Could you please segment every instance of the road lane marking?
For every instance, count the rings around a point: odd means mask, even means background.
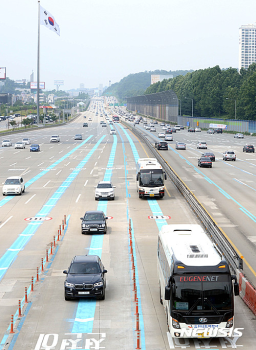
[[[81,194],[79,194],[76,200],[76,203],[79,201]]]
[[[26,201],[25,204],[29,203],[31,199],[32,200],[36,195],[35,193],[31,198]]]
[[[47,186],[51,181],[50,179],[43,187]]]
[[[0,230],[10,219],[14,216],[10,216],[7,220],[0,225]]]
[[[57,175],[63,170],[61,170],[57,173],[55,174]]]
[[[87,179],[84,185],[85,187],[87,185],[88,181]]]

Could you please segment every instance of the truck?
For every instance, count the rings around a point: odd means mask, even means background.
[[[136,177],[137,191],[139,194],[139,198],[150,197],[150,198],[154,197],[163,198],[165,193],[164,182],[167,178],[166,174],[162,168],[162,167],[155,158],[141,158],[137,160],[136,169]]]

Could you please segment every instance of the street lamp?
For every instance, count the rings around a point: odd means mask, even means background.
[[[226,98],[226,100],[230,100],[229,99],[234,101],[235,103],[235,121],[236,119],[236,99],[234,100],[235,99]]]
[[[192,119],[193,117],[193,100],[194,99],[190,98],[185,97],[185,99],[191,99],[192,103]]]

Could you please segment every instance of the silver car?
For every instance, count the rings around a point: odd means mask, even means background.
[[[186,150],[186,144],[182,142],[176,142],[176,149],[182,150]]]

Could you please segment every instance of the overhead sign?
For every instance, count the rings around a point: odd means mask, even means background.
[[[160,219],[165,219],[166,220],[171,219],[171,216],[158,215],[156,216],[148,216],[148,219],[155,219],[153,220]]]
[[[64,80],[54,80],[54,85],[64,85]]]
[[[2,80],[6,79],[6,67],[0,67],[0,79]]]
[[[52,217],[31,217],[23,219],[26,221],[31,221],[29,222],[34,221],[41,221],[39,222],[43,221],[47,221],[52,220]]]
[[[31,90],[36,89],[37,89],[37,82],[30,82],[30,88]],[[39,89],[45,89],[45,82],[40,82],[39,85]]]

